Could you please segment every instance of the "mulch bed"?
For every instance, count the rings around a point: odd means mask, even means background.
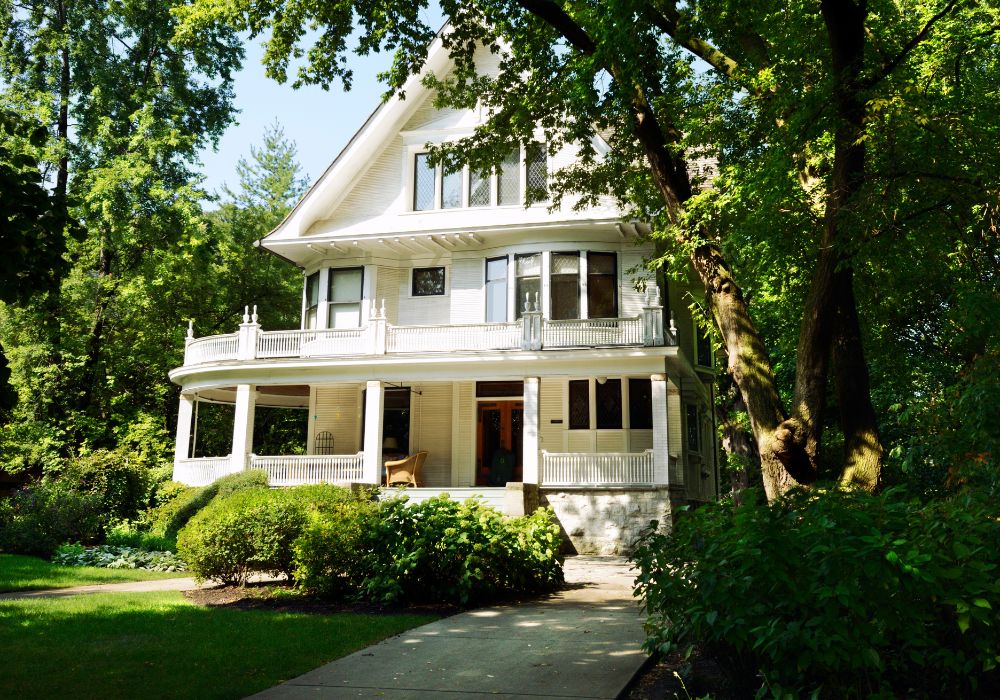
[[[647,666],[634,680],[623,696],[628,700],[666,700],[710,697],[716,700],[739,700],[743,697],[732,688],[719,663],[713,659],[696,651],[686,660],[678,654],[672,654],[653,659]]]

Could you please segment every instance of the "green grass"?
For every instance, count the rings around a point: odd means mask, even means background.
[[[4,672],[0,676],[0,697],[147,698],[238,698],[265,689],[401,631],[434,620],[433,616],[336,614],[323,615],[197,606],[177,592],[98,594],[55,599],[0,601],[0,647],[3,651]]]
[[[184,577],[193,575],[185,572],[153,572],[140,570],[58,566],[39,558],[17,555],[0,554],[0,593],[5,592],[69,587],[86,585]]]

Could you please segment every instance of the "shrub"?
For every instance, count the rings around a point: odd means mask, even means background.
[[[191,518],[204,508],[219,494],[224,498],[239,491],[255,489],[264,489],[268,487],[267,474],[262,470],[248,470],[224,476],[212,483],[202,487],[183,487],[176,491],[176,495],[157,507],[149,516],[149,531],[156,535],[168,538],[175,538],[179,532]],[[169,492],[174,493],[176,487],[169,487]]]
[[[667,651],[701,645],[734,674],[733,682],[747,681],[776,695],[816,693],[824,697],[905,696],[968,697],[996,666],[1000,642],[995,610],[1000,609],[1000,525],[995,504],[985,505],[966,495],[925,505],[904,500],[892,491],[881,494],[794,492],[775,505],[711,505],[681,516],[671,534],[649,533],[634,555],[641,571],[637,584],[648,613],[649,650]]]
[[[111,546],[134,548],[151,552],[176,551],[176,537],[171,537],[146,531],[141,523],[135,523],[127,521],[123,521],[114,525],[106,531],[105,544]]]
[[[119,451],[99,450],[68,460],[58,476],[58,480],[67,483],[75,490],[98,497],[101,502],[101,510],[106,524],[116,520],[134,518],[147,506],[152,483],[152,475],[147,467]]]
[[[244,585],[251,572],[284,573],[290,576],[292,568],[292,545],[306,523],[306,511],[302,504],[285,492],[257,488],[240,491],[215,501],[191,519],[178,535],[178,552],[199,579],[216,579],[230,585]]]
[[[308,592],[328,596],[344,596],[359,589],[366,575],[365,545],[371,531],[376,525],[378,514],[378,504],[372,501],[347,499],[337,502],[319,501],[312,509],[307,523],[293,545],[294,575],[297,585]]]
[[[187,567],[185,562],[170,551],[152,551],[124,546],[104,545],[93,547],[86,547],[76,544],[69,544],[58,547],[51,561],[55,564],[67,566],[89,566],[114,569],[138,569],[165,572],[185,571]]]
[[[561,560],[558,554],[559,531],[550,511],[542,510],[526,518],[506,520],[500,512],[472,499],[461,504],[442,495],[411,506],[403,499],[392,499],[381,504],[379,518],[369,532],[366,546],[368,575],[362,584],[362,594],[369,599],[381,602],[413,601],[418,602],[440,601],[464,604],[489,599],[502,594],[543,590],[555,587],[562,579]]]
[[[89,543],[97,541],[102,534],[103,504],[100,494],[79,492],[62,480],[39,481],[17,492],[10,500],[0,502],[0,550],[12,553],[30,554],[48,557],[62,542],[73,541]]]

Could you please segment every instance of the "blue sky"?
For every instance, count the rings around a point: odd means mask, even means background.
[[[251,145],[259,145],[266,126],[277,120],[283,127],[287,138],[296,143],[302,171],[311,183],[320,175],[379,103],[384,87],[375,76],[388,67],[391,57],[384,55],[351,58],[354,79],[351,91],[346,93],[336,84],[327,92],[316,86],[306,86],[294,91],[288,84],[282,85],[265,77],[261,59],[262,55],[261,38],[247,44],[244,66],[235,79],[235,102],[240,111],[236,123],[230,127],[220,140],[216,152],[209,148],[202,152],[203,172],[206,177],[204,185],[208,192],[219,191],[224,183],[235,189],[237,185],[236,164],[240,157],[249,157]]]

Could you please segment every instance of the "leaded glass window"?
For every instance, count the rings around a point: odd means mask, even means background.
[[[442,178],[441,205],[443,209],[457,208],[462,206],[462,186],[463,174],[461,169],[453,172],[445,172]]]
[[[532,305],[533,310],[537,310],[536,304],[540,303],[539,299],[541,274],[541,253],[532,253],[530,254],[522,254],[515,256],[516,272],[515,299],[516,318],[520,318],[524,310],[526,300]]]
[[[504,157],[498,173],[498,205],[509,205],[522,203],[521,196],[521,183],[520,150],[516,149]]]
[[[553,253],[551,257],[550,288],[550,315],[552,319],[574,319],[579,318],[580,292],[580,261],[579,252],[571,253]]]
[[[526,148],[526,199],[528,204],[548,199],[547,180],[547,154],[542,144],[533,143]]]
[[[425,153],[416,154],[414,162],[414,191],[413,210],[418,211],[430,210],[434,208],[434,201],[436,173],[436,168],[430,163],[429,154]]]
[[[470,172],[469,195],[469,207],[482,206],[489,206],[491,203],[491,178],[489,173],[484,173]]]

